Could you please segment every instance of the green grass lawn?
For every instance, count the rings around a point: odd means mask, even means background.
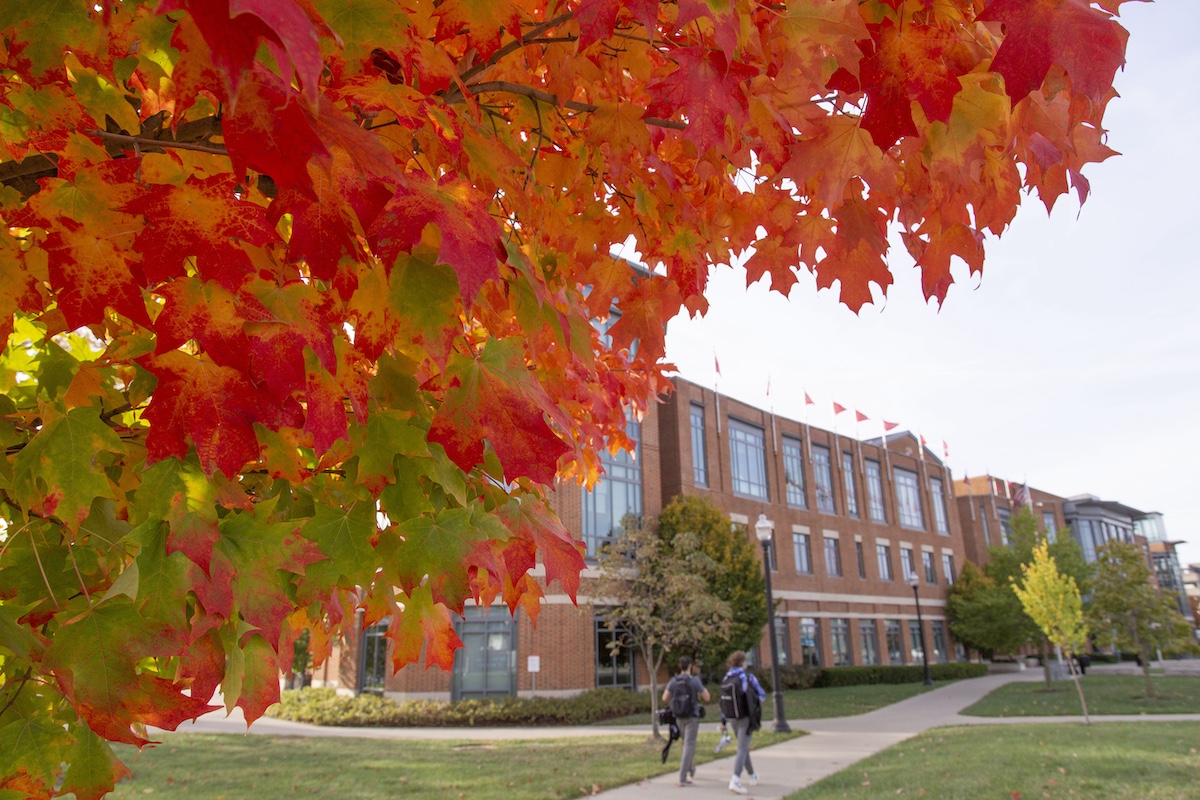
[[[1152,679],[1159,698],[1151,699],[1144,697],[1144,680],[1141,676],[1097,675],[1081,676],[1081,682],[1090,715],[1200,713],[1200,678],[1183,676],[1160,676]],[[1016,682],[1005,685],[963,711],[963,715],[993,717],[1080,715],[1081,709],[1075,686],[1071,680],[1055,681],[1053,691],[1047,691],[1043,682]]]
[[[920,683],[884,684],[788,691],[783,692],[786,716],[790,720],[796,720],[851,716],[865,713],[931,690]],[[622,725],[649,724],[649,713],[622,717],[597,724],[608,725]],[[720,721],[719,706],[714,702],[707,706],[706,722]],[[774,719],[773,697],[769,693],[764,703],[764,719]],[[938,681],[932,689],[947,685],[953,681]],[[715,696],[715,689],[709,689]]]
[[[1200,794],[1200,754],[1200,722],[1133,722],[1086,725],[1073,723],[959,727],[936,729],[884,751],[790,796],[787,800],[830,800],[837,798],[921,797],[925,800],[963,800],[1025,798],[1093,798],[1107,800],[1195,800]]]
[[[446,798],[504,798],[508,800],[555,800],[590,795],[594,790],[610,788],[679,769],[680,742],[674,744],[665,765],[661,760],[661,746],[638,736],[622,736],[529,741],[471,742],[466,734],[459,742],[223,735],[168,734],[161,745],[138,754],[132,747],[120,746],[117,752],[133,770],[133,781],[120,783],[111,798],[178,797],[193,800],[232,800],[316,797],[344,800],[381,800],[399,797],[408,800],[442,800]],[[697,764],[713,760],[717,734],[701,734],[698,741]],[[761,731],[752,738],[756,749],[794,737]],[[733,753],[726,747],[720,756]]]

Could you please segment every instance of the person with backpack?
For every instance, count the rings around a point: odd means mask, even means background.
[[[761,706],[766,694],[756,677],[745,670],[746,654],[742,651],[736,651],[727,659],[729,668],[721,684],[720,701],[722,716],[730,721],[737,743],[737,750],[729,790],[737,794],[747,794],[747,789],[741,784],[741,775],[744,769],[748,773],[750,786],[757,785],[759,778],[753,767],[750,756],[751,734],[761,726]]]
[[[679,671],[668,683],[663,692],[662,701],[668,704],[675,718],[683,743],[679,779],[679,786],[691,785],[695,770],[693,763],[700,719],[704,711],[702,704],[710,701],[710,695],[699,678],[692,674],[692,658],[683,655],[679,661]]]

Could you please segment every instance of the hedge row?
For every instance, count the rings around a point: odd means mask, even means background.
[[[853,666],[847,667],[813,668],[797,665],[789,665],[780,668],[780,681],[783,691],[875,684],[919,683],[924,680],[924,666]],[[955,680],[979,677],[987,674],[987,665],[971,663],[942,663],[930,665],[930,675],[935,680]],[[759,669],[754,671],[767,691],[773,691],[770,669]]]
[[[438,701],[394,701],[377,695],[339,696],[333,688],[307,689],[282,691],[280,703],[268,709],[267,715],[283,719],[328,726],[429,727],[460,727],[584,725],[633,714],[650,712],[650,696],[644,692],[632,692],[621,689],[595,689],[570,698],[555,697],[509,698],[450,702]]]

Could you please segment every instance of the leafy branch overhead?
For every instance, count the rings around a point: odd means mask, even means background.
[[[557,480],[596,481],[601,448],[630,446],[622,424],[664,391],[664,323],[681,310],[701,313],[709,267],[745,255],[749,276],[785,293],[805,269],[855,310],[887,293],[889,232],[896,231],[921,268],[926,298],[945,299],[953,256],[980,271],[985,235],[1003,232],[1027,190],[1049,207],[1070,188],[1087,197],[1083,166],[1109,157],[1102,120],[1126,43],[1117,0],[797,0],[788,3],[627,0],[279,0],[11,1],[0,4],[0,392],[0,539],[0,791],[100,797],[125,773],[105,742],[144,742],[144,725],[171,727],[202,712],[217,689],[252,720],[274,699],[298,634],[307,629],[318,662],[353,625],[388,620],[395,664],[450,664],[458,644],[452,621],[468,600],[536,612],[544,587],[530,575],[540,557],[547,577],[574,597],[583,563],[577,543],[547,508]],[[608,252],[632,236],[652,270],[635,272]],[[599,333],[615,302],[622,315]]]

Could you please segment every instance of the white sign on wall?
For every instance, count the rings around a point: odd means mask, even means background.
[[[530,673],[538,673],[540,670],[540,656],[532,655],[528,656],[527,671]]]

